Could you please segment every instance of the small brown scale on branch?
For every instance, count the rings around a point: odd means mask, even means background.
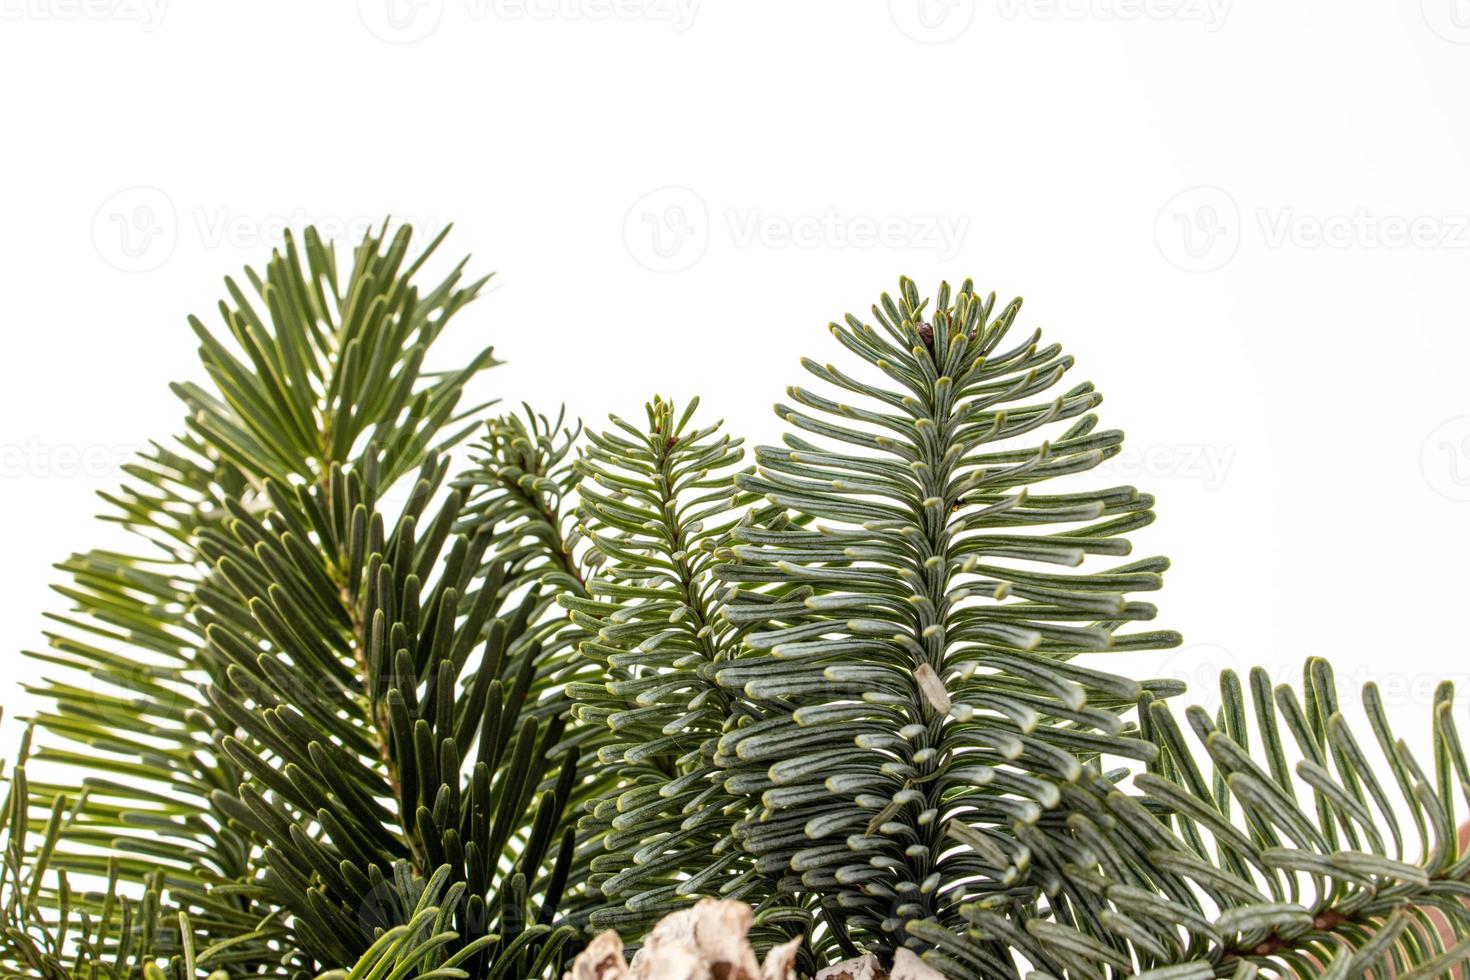
[[[935,346],[935,324],[920,320],[915,327],[917,334],[932,358],[937,357]],[[941,311],[935,315],[935,323],[946,328],[950,328],[953,322],[951,317],[948,313]],[[975,340],[978,335],[978,328],[974,328],[968,335],[970,340]]]
[[[917,327],[917,331],[921,340],[930,353],[931,357],[935,355],[934,334],[934,329],[932,325],[927,322],[920,321]]]
[[[676,447],[680,441],[678,435],[668,435],[664,443],[664,452],[670,451]],[[661,418],[653,422],[652,431],[654,435],[662,435],[664,432],[663,419]]]

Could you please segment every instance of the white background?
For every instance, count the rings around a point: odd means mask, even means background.
[[[386,212],[432,226],[455,221],[449,252],[473,252],[476,271],[497,270],[496,289],[464,314],[441,354],[447,362],[491,340],[511,363],[490,373],[487,388],[589,416],[635,412],[649,393],[699,394],[736,429],[765,442],[779,431],[769,405],[801,375],[798,356],[837,354],[823,326],[847,310],[861,312],[903,272],[932,287],[943,276],[1028,299],[1021,320],[1064,342],[1106,394],[1104,424],[1126,428],[1133,446],[1114,467],[1158,496],[1159,524],[1135,538],[1140,552],[1174,556],[1160,621],[1187,634],[1184,652],[1114,664],[1129,672],[1212,676],[1219,666],[1263,664],[1285,679],[1308,654],[1329,656],[1349,682],[1381,676],[1392,711],[1419,735],[1433,679],[1465,676],[1465,546],[1470,529],[1470,392],[1468,386],[1470,4],[1462,0],[826,0],[371,0],[327,3],[154,0],[0,0],[5,382],[0,391],[4,701],[12,716],[28,706],[15,684],[39,672],[17,652],[38,645],[54,559],[116,538],[90,519],[131,447],[176,432],[181,413],[166,383],[198,375],[185,313],[211,317],[221,275],[265,258],[284,225],[316,221],[351,233]]]

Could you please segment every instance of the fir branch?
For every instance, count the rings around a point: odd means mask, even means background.
[[[496,361],[488,347],[457,371],[427,371],[429,349],[485,280],[416,285],[442,235],[412,257],[408,230],[367,234],[343,277],[334,251],[311,230],[226,287],[220,337],[192,318],[209,383],[174,386],[189,410],[184,437],[141,455],[105,514],[138,536],[139,555],[97,551],[71,557],[60,592],[74,607],[48,636],[35,752],[26,733],[1,818],[0,967],[46,978],[256,976],[536,978],[557,974],[594,925],[689,921],[700,896],[738,897],[755,905],[753,939],[810,973],[839,956],[867,951],[860,968],[1044,980],[1442,976],[1470,961],[1470,857],[1455,832],[1470,779],[1447,684],[1434,697],[1434,763],[1424,767],[1392,731],[1375,687],[1363,690],[1378,765],[1343,716],[1328,665],[1310,660],[1301,692],[1225,673],[1219,713],[1168,708],[1179,684],[1133,680],[1083,662],[1087,654],[1161,648],[1179,642],[1133,594],[1160,588],[1166,559],[1129,560],[1128,534],[1153,522],[1152,498],[1130,486],[1099,488],[1086,476],[1121,450],[1122,433],[1099,429],[1092,384],[1062,385],[1073,360],[1035,334],[1006,346],[1020,307],[943,284],[931,304],[911,283],[831,330],[855,364],[802,363],[822,388],[793,387],[778,412],[792,430],[744,470],[742,443],[656,397],[644,422],[583,435],[580,425],[531,411],[489,420],[468,468],[452,477],[449,452],[485,423],[460,401],[470,381]]]
[[[449,446],[466,434],[457,405],[467,380],[494,362],[488,350],[451,374],[430,376],[421,370],[426,349],[484,282],[459,285],[459,269],[423,295],[411,282],[443,236],[409,262],[410,230],[367,234],[346,277],[339,277],[334,251],[308,228],[300,248],[290,235],[261,275],[247,269],[245,287],[228,278],[220,313],[235,347],[216,339],[197,319],[191,319],[215,392],[193,383],[174,386],[189,410],[188,433],[171,448],[156,446],[126,469],[133,481],[107,497],[115,512],[106,516],[138,534],[156,556],[140,557],[100,552],[75,557],[64,566],[76,583],[59,590],[78,607],[50,638],[52,651],[33,655],[65,671],[34,691],[55,705],[36,717],[45,734],[36,760],[84,771],[89,793],[48,864],[58,872],[98,873],[115,866],[123,889],[144,886],[158,868],[169,869],[167,901],[192,911],[203,941],[249,938],[270,907],[272,886],[261,877],[260,852],[216,810],[216,794],[239,787],[244,773],[215,745],[236,727],[201,695],[206,686],[225,684],[228,664],[205,639],[196,613],[228,588],[200,544],[235,521],[273,507],[266,487],[324,486],[341,463],[373,442],[385,479],[416,468],[430,449]],[[279,921],[272,932],[233,947],[232,962],[268,971],[291,959]],[[45,784],[32,787],[36,807],[45,808],[76,789]],[[106,898],[79,894],[69,914],[99,915]],[[164,937],[158,955],[179,952]]]
[[[1125,975],[1203,977],[1254,975],[1350,977],[1388,974],[1440,977],[1470,959],[1469,858],[1458,841],[1456,794],[1470,807],[1470,775],[1452,718],[1453,691],[1441,685],[1432,710],[1436,765],[1427,772],[1389,728],[1376,687],[1368,683],[1363,694],[1376,748],[1393,778],[1386,785],[1338,706],[1336,685],[1326,661],[1308,661],[1301,697],[1288,685],[1273,687],[1263,671],[1252,671],[1248,698],[1232,671],[1222,675],[1223,706],[1213,720],[1199,708],[1188,709],[1188,723],[1204,752],[1200,760],[1165,706],[1145,699],[1142,709],[1150,736],[1163,750],[1155,766],[1133,778],[1139,796],[1095,775],[1071,788],[1066,803],[1069,846],[1041,845],[1037,857],[1075,886],[1049,894],[1050,907],[1033,918],[1021,936],[989,911],[972,909],[973,936],[1010,935],[1043,977],[1082,978],[1109,966]],[[1401,813],[1416,823],[1417,853],[1408,852]],[[1076,914],[1082,904],[1099,910],[1097,916]]]
[[[732,836],[733,825],[743,814],[743,801],[726,793],[714,757],[716,740],[748,711],[713,682],[714,673],[733,656],[744,631],[721,618],[727,590],[711,573],[721,549],[738,523],[785,521],[775,510],[741,516],[739,508],[752,500],[736,488],[733,477],[743,455],[741,441],[694,422],[697,398],[680,413],[673,404],[658,397],[646,406],[646,422],[638,427],[613,415],[614,431],[592,432],[576,466],[582,475],[579,530],[589,538],[596,565],[586,598],[564,592],[560,600],[588,636],[578,649],[598,669],[594,679],[571,687],[575,718],[605,730],[596,761],[616,774],[582,824],[605,849],[593,862],[593,883],[609,900],[591,916],[593,927],[644,927],[703,896],[734,896],[756,905],[758,946],[767,947],[812,929],[811,913],[792,903],[775,901],[772,887],[758,876]]]
[[[495,555],[510,567],[512,581],[547,578],[556,588],[584,595],[587,576],[575,553],[577,539],[569,529],[570,505],[580,481],[570,462],[581,428],[580,423],[568,426],[564,407],[554,421],[524,405],[524,415],[507,415],[491,420],[473,458],[476,465],[460,477],[455,486],[468,490],[466,524],[496,533]]]
[[[1123,736],[1122,714],[1141,689],[1135,682],[1073,662],[1082,652],[1166,647],[1178,641],[1172,632],[1122,632],[1120,626],[1153,618],[1153,605],[1127,599],[1126,592],[1157,589],[1166,561],[1151,558],[1081,575],[1049,570],[1077,566],[1089,555],[1126,556],[1126,533],[1152,521],[1152,499],[1130,487],[1038,494],[1036,485],[1094,468],[1120,450],[1122,433],[1096,429],[1094,386],[1077,384],[1048,401],[1031,401],[1062,381],[1073,360],[1035,334],[1006,349],[1019,300],[999,312],[967,282],[955,294],[942,285],[932,308],[905,279],[896,300],[885,295],[873,310],[877,328],[850,315],[832,334],[868,368],[861,375],[807,358],[806,370],[853,402],[795,386],[777,413],[793,427],[783,446],[759,449],[757,470],[740,486],[817,521],[812,530],[741,528],[736,552],[744,562],[721,570],[733,582],[804,587],[816,593],[773,604],[755,595],[728,608],[727,619],[754,626],[742,655],[715,675],[761,715],[722,737],[716,762],[728,770],[726,785],[756,801],[758,810],[736,830],[766,876],[781,876],[784,889],[815,894],[861,945],[883,951],[907,945],[953,976],[968,975],[952,948],[967,943],[962,909],[975,901],[1034,894],[1027,849],[1015,835],[1061,803],[1059,787],[1078,778],[1084,760],[1105,751],[1151,755],[1153,746]],[[981,944],[971,968],[989,976],[1016,976],[1004,943]],[[1024,435],[1061,425],[1054,437],[1027,444]]]

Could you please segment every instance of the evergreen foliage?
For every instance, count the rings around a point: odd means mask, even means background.
[[[778,603],[738,601],[726,616],[760,627],[746,638],[745,655],[718,673],[719,682],[749,700],[757,716],[722,739],[718,758],[731,787],[758,798],[760,810],[736,832],[765,873],[788,875],[788,887],[819,893],[858,945],[931,949],[963,926],[962,907],[1027,887],[1029,855],[1013,828],[1036,823],[1090,758],[1150,748],[1120,735],[1138,683],[1074,663],[1079,653],[1170,647],[1178,635],[1122,629],[1156,613],[1126,593],[1156,589],[1167,563],[1157,557],[1087,572],[1071,572],[1089,556],[1127,556],[1127,532],[1152,522],[1152,499],[1131,487],[1042,493],[1047,481],[1087,472],[1120,450],[1122,433],[1098,429],[1094,386],[1080,383],[1045,401],[1035,400],[1061,383],[1073,360],[1034,334],[1007,348],[1019,301],[998,312],[967,283],[952,298],[944,288],[930,312],[907,279],[896,301],[886,294],[873,312],[877,328],[852,317],[831,332],[877,376],[872,380],[808,358],[807,371],[855,399],[849,403],[797,386],[777,411],[793,430],[779,447],[763,447],[741,486],[816,522],[806,529],[741,528],[738,563],[722,569],[730,581],[805,585],[816,593]],[[998,946],[984,957],[994,971],[1010,956]]]
[[[1273,684],[1260,668],[1250,672],[1247,697],[1237,674],[1221,675],[1222,707],[1215,718],[1197,707],[1187,710],[1188,736],[1167,706],[1144,697],[1139,709],[1149,738],[1162,749],[1155,763],[1133,780],[1139,794],[1126,794],[1103,779],[1082,780],[1066,794],[1063,833],[1049,842],[1033,834],[1043,879],[1058,914],[1017,923],[993,910],[968,909],[969,938],[1005,940],[1039,968],[1037,980],[1115,975],[1177,980],[1270,975],[1284,963],[1299,977],[1452,977],[1470,956],[1466,899],[1470,897],[1470,863],[1455,830],[1469,808],[1456,806],[1456,796],[1470,797],[1470,771],[1452,719],[1454,690],[1446,683],[1436,691],[1432,713],[1434,765],[1426,770],[1391,729],[1376,684],[1366,684],[1362,698],[1373,739],[1361,742],[1342,712],[1328,663],[1315,658],[1305,665],[1302,689]]]
[[[555,978],[598,928],[618,927],[630,941],[660,917],[711,895],[752,904],[758,948],[803,936],[802,975],[855,953],[922,959],[951,978],[1443,977],[1470,958],[1470,861],[1454,831],[1470,806],[1470,775],[1445,684],[1432,705],[1434,760],[1423,765],[1391,730],[1376,688],[1363,692],[1371,739],[1353,732],[1326,662],[1309,661],[1301,690],[1225,673],[1219,712],[1173,708],[1180,684],[1130,677],[1127,653],[1176,645],[1178,634],[1150,627],[1167,560],[1131,557],[1128,536],[1155,519],[1149,494],[1096,479],[1124,437],[1100,426],[1094,386],[1069,381],[1073,358],[1014,327],[1021,306],[943,284],[930,301],[907,279],[862,318],[831,325],[848,363],[801,362],[818,386],[789,388],[782,444],[756,449],[662,397],[603,432],[529,409],[496,417],[464,400],[494,354],[430,371],[429,348],[485,283],[458,267],[422,286],[443,234],[414,254],[409,230],[383,227],[357,246],[348,268],[311,229],[225,287],[218,332],[191,318],[208,384],[174,385],[187,410],[184,435],[139,455],[103,517],[131,531],[136,549],[87,551],[60,564],[68,605],[33,658],[46,668],[1,814],[0,969],[50,978]]]
[[[744,458],[741,440],[694,422],[697,398],[681,412],[668,400],[656,398],[646,406],[646,424],[637,427],[613,415],[614,430],[591,433],[577,465],[582,476],[579,526],[590,542],[593,572],[587,597],[565,593],[560,600],[587,636],[578,649],[597,668],[593,680],[572,687],[573,717],[606,732],[597,750],[597,764],[614,767],[618,781],[593,807],[583,824],[606,851],[593,860],[594,882],[608,902],[591,917],[591,924],[636,932],[702,896],[737,898],[756,906],[754,941],[762,948],[814,930],[811,912],[798,902],[780,900],[731,833],[746,812],[745,799],[728,791],[715,757],[719,736],[753,717],[748,706],[715,683],[718,670],[736,655],[745,631],[722,616],[730,592],[715,577],[714,568],[737,526],[783,526],[790,520],[779,507],[742,511],[754,498],[735,487],[736,469]],[[820,949],[807,944],[807,964]]]

